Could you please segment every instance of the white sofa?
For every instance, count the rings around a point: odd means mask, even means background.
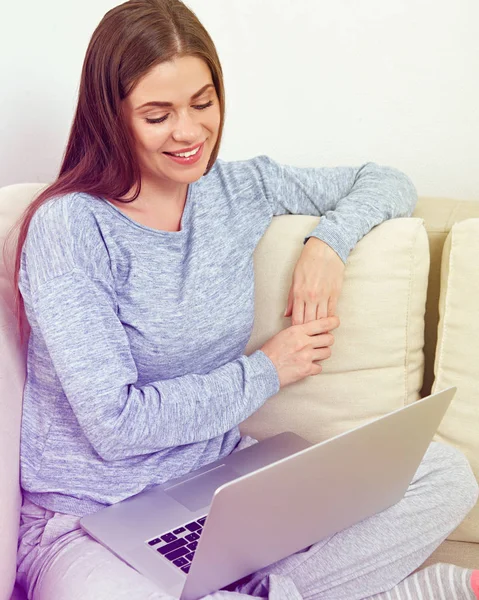
[[[241,426],[243,431],[260,439],[286,429],[295,431],[312,441],[323,440],[412,402],[435,390],[456,384],[458,392],[435,438],[456,446],[465,453],[479,479],[479,310],[479,202],[468,202],[439,198],[421,198],[412,219],[391,220],[377,227],[360,241],[348,259],[343,289],[338,307],[341,324],[335,335],[332,357],[323,364],[323,373],[284,388]],[[5,270],[6,265],[0,260],[0,563],[0,600],[11,598],[15,574],[15,558],[21,495],[19,485],[19,441],[22,395],[25,373],[25,347],[20,347],[14,324],[11,286]],[[255,326],[245,353],[249,354],[291,321],[283,317],[293,268],[303,246],[302,239],[318,221],[317,217],[288,215],[274,218],[255,252],[256,304]],[[477,505],[462,523],[428,560],[426,564],[440,560],[477,568],[479,564],[479,509]],[[0,242],[34,196],[43,186],[39,184],[22,184],[0,188]],[[12,598],[24,598],[23,592],[15,588]]]

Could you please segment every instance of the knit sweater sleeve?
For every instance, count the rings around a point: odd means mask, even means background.
[[[272,215],[294,214],[321,216],[319,223],[303,241],[305,244],[311,236],[319,238],[332,247],[344,262],[358,241],[374,227],[388,219],[411,216],[417,201],[417,192],[409,177],[397,169],[369,162],[359,167],[332,167],[308,168],[283,165],[263,154],[250,160],[250,175],[268,203]]]
[[[72,204],[63,198],[43,207],[33,217],[22,253],[20,289],[28,308],[34,316],[62,387],[83,432],[98,455],[107,461],[148,454],[166,447],[173,447],[209,439],[225,433],[248,417],[280,389],[278,374],[271,360],[260,350],[227,363],[206,374],[191,373],[173,379],[158,381],[141,386],[137,384],[138,374],[125,330],[118,316],[114,284],[107,249],[95,222],[86,216],[81,223],[68,212]]]

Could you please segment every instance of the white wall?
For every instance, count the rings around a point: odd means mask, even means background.
[[[227,113],[221,157],[228,160],[242,159],[265,153],[283,163],[301,166],[359,165],[367,161],[394,166],[410,174],[420,194],[479,200],[479,38],[477,34],[479,2],[471,0],[344,0],[187,0],[214,39],[224,69],[227,98]],[[113,0],[84,0],[80,4],[69,0],[27,0],[23,2],[6,2],[1,11],[0,42],[0,185],[21,182],[47,182],[56,177],[74,111],[82,62],[90,36],[104,13],[120,2]]]

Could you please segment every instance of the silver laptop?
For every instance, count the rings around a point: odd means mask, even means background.
[[[165,484],[157,486],[81,519],[84,530],[137,570],[155,582],[163,592],[182,600],[196,600],[345,528],[398,502],[404,495],[457,389],[453,386],[323,442],[313,445],[292,432],[281,433]]]

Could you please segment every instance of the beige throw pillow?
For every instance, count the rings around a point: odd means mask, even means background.
[[[322,441],[417,400],[423,377],[424,316],[429,265],[429,249],[427,235],[420,218],[402,218],[388,221],[376,227],[355,246],[347,261],[344,283],[337,310],[342,323],[335,333],[332,357],[323,362],[323,372],[284,388],[241,425],[241,431],[260,440],[285,430],[293,430],[311,441]],[[255,325],[246,350],[249,355],[277,332],[291,325],[291,318],[283,318],[294,267],[303,247],[302,240],[318,223],[318,217],[292,215],[276,216],[255,251],[255,278],[256,292]]]
[[[440,315],[435,363],[435,379],[433,391],[439,391],[450,386],[457,386],[457,392],[438,430],[435,439],[452,445],[460,449],[467,457],[479,481],[479,218],[463,220],[453,226],[444,245],[441,269],[441,288],[439,306]],[[479,542],[479,503],[448,539],[472,542]]]

